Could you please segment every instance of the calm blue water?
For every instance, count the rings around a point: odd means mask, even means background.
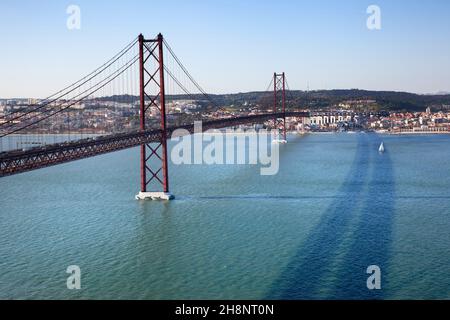
[[[133,149],[0,179],[0,298],[39,299],[272,299],[276,298],[297,299],[399,299],[450,299],[450,136],[380,136],[373,134],[325,134],[321,135],[293,136],[280,149],[280,172],[274,176],[260,176],[258,166],[235,165],[211,166],[188,165],[170,166],[171,190],[178,198],[170,202],[140,202],[133,199],[139,188],[139,151]],[[366,286],[366,267],[373,264],[380,266],[382,273],[382,291],[369,291]],[[79,265],[82,273],[81,290],[67,290],[65,269],[70,265]],[[377,150],[382,140],[388,151],[380,155]]]

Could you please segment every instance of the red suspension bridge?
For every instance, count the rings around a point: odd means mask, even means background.
[[[274,74],[269,89],[273,82],[273,108],[270,112],[248,115],[232,116],[226,113],[221,113],[224,109],[197,83],[178,58],[160,33],[155,39],[146,39],[141,35],[130,43],[115,56],[86,76],[52,95],[36,103],[19,108],[0,117],[0,133],[1,147],[7,150],[0,152],[0,177],[6,176],[134,147],[140,146],[140,171],[141,175],[140,198],[170,198],[169,189],[168,154],[167,141],[176,129],[185,129],[193,134],[195,120],[202,120],[202,131],[248,124],[271,123],[271,127],[281,131],[286,141],[286,117],[309,117],[307,112],[286,112],[286,85],[285,74]],[[106,100],[113,101],[113,106],[138,104],[139,112],[139,120],[112,124],[108,134],[100,135],[87,134],[83,129],[92,121],[82,111],[81,105],[85,103],[101,105]],[[214,110],[215,117],[206,116],[206,112],[188,113],[182,116],[168,118],[174,114],[167,113],[167,105],[176,103],[179,98],[203,101],[209,110]],[[23,145],[34,145],[30,148],[23,148]]]

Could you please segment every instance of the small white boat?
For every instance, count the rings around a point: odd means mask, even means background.
[[[382,153],[385,151],[384,144],[384,142],[382,142],[379,147],[379,152]]]

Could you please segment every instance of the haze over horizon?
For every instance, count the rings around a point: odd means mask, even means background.
[[[400,0],[394,3],[384,0],[376,1],[352,0],[341,4],[331,0],[309,1],[283,1],[279,3],[262,3],[257,1],[217,3],[205,1],[170,1],[151,3],[136,0],[123,3],[84,0],[52,2],[47,0],[36,2],[29,0],[14,1],[7,0],[0,3],[0,26],[3,31],[0,65],[0,98],[43,98],[87,74],[113,56],[116,52],[140,33],[150,38],[161,32],[194,77],[208,93],[223,94],[265,90],[273,72],[286,71],[291,90],[320,90],[361,88],[361,90],[396,91],[424,94],[446,93],[450,92],[450,43],[442,40],[450,37],[450,22],[447,18],[450,8],[450,2],[442,0],[430,2]],[[371,4],[379,6],[381,13],[381,30],[368,30],[366,23],[369,14],[365,11]],[[80,30],[68,30],[66,23],[69,15],[66,11],[71,4],[79,6],[81,13]]]
[[[347,90],[349,91],[354,90],[374,92],[392,92],[412,94],[427,96],[435,96],[446,95],[444,96],[450,95],[450,92],[445,91],[441,91],[432,93],[419,93],[403,91],[387,90],[371,90],[359,88],[342,88],[340,89],[310,89],[309,92],[331,91],[338,90]],[[261,90],[251,90],[249,91],[219,93],[207,92],[208,94],[215,95],[235,95],[248,93],[255,92],[265,92]],[[15,97],[1,97],[0,95],[0,100],[19,99],[44,99],[47,97],[30,97],[32,96],[22,97],[19,96]],[[308,90],[295,89],[291,89],[291,91],[301,91],[305,92]],[[183,93],[178,95],[184,95]]]

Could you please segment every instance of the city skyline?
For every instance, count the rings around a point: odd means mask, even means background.
[[[150,37],[162,32],[207,92],[220,94],[264,90],[268,72],[285,71],[289,73],[290,85],[293,90],[347,89],[354,88],[373,90],[400,91],[425,94],[450,91],[450,62],[447,57],[450,50],[450,44],[444,40],[450,35],[450,22],[444,18],[450,6],[445,0],[425,4],[418,1],[399,1],[392,3],[385,1],[349,1],[344,4],[331,1],[303,2],[285,1],[277,5],[252,1],[244,3],[237,2],[221,3],[174,1],[150,4],[139,1],[120,3],[77,1],[63,1],[59,2],[5,1],[0,4],[0,25],[5,32],[2,38],[4,45],[1,62],[2,76],[0,80],[0,98],[43,98],[90,71],[111,57],[115,51],[140,33]],[[369,15],[366,10],[371,5],[378,5],[381,13],[381,30],[368,30],[366,23]],[[80,7],[80,29],[73,30],[67,29],[67,20],[71,15],[66,11],[71,4]]]

